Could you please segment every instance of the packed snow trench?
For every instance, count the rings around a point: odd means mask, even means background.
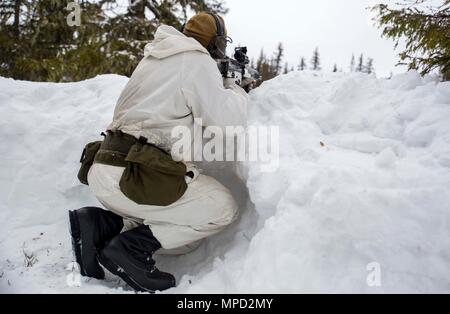
[[[265,83],[251,93],[250,124],[280,126],[280,167],[275,172],[262,172],[259,163],[244,163],[239,166],[248,179],[240,184],[233,173],[219,169],[216,173],[218,178],[232,189],[241,207],[241,218],[223,233],[209,239],[195,252],[181,257],[157,257],[158,268],[175,274],[179,286],[165,293],[315,293],[450,292],[450,83],[441,83],[433,77],[421,78],[415,71],[396,76],[389,80],[361,74],[293,72]],[[116,101],[128,78],[112,75],[104,75],[82,82],[61,84],[24,82],[0,77],[0,291],[35,293],[133,293],[124,283],[110,275],[103,281],[78,277],[73,261],[67,219],[68,210],[99,204],[86,186],[81,185],[76,178],[81,150],[86,142],[96,140],[111,120]]]

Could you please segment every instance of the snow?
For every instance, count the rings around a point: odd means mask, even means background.
[[[422,78],[414,71],[385,80],[362,74],[293,72],[265,83],[251,93],[251,125],[276,125],[280,127],[280,167],[273,173],[264,172],[258,163],[241,163],[241,172],[246,174],[246,182],[240,182],[233,173],[207,165],[207,172],[216,176],[232,189],[242,209],[242,218],[223,233],[210,239],[195,252],[181,257],[156,257],[159,268],[176,274],[178,286],[166,293],[316,293],[450,292],[450,95],[450,83],[440,83],[433,77]],[[130,289],[111,275],[104,281],[83,278],[79,281],[70,264],[73,260],[67,228],[67,210],[98,204],[87,188],[78,183],[76,176],[81,149],[86,142],[97,139],[110,121],[116,100],[127,81],[125,77],[106,75],[82,82],[61,84],[24,82],[0,78],[0,220],[0,292],[72,293],[130,293]],[[380,266],[380,286],[370,285],[371,265]]]

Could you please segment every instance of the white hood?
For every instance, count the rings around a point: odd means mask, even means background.
[[[161,25],[156,31],[154,40],[145,46],[144,53],[145,58],[151,56],[158,59],[162,59],[181,53],[189,51],[197,51],[209,54],[207,50],[198,42],[194,39],[186,36],[182,33],[177,30],[173,27],[165,25]]]

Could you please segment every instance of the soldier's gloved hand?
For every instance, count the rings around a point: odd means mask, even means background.
[[[186,166],[186,174],[185,179],[187,184],[189,184],[196,180],[199,176],[200,175],[200,171],[195,164],[186,162],[185,164]]]
[[[236,80],[237,79],[231,78],[224,78],[223,81],[224,87],[227,89],[235,85],[237,85]]]
[[[243,88],[247,90],[252,90],[256,83],[256,80],[250,77],[248,78],[244,78],[242,83],[241,86]]]

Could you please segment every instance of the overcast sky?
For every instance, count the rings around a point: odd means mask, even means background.
[[[256,58],[263,47],[267,53],[271,55],[281,41],[285,47],[285,60],[291,65],[297,66],[301,56],[305,56],[309,65],[314,48],[318,46],[322,59],[322,69],[331,71],[335,63],[345,71],[349,71],[350,60],[353,52],[357,57],[362,53],[366,56],[374,58],[376,71],[378,76],[388,76],[391,72],[396,73],[405,71],[404,67],[394,67],[398,60],[398,51],[394,53],[394,44],[392,40],[381,38],[381,31],[374,26],[371,20],[371,13],[365,9],[375,1],[369,0],[276,0],[225,0],[230,11],[225,17],[229,34],[234,40],[236,44],[245,44],[250,50],[249,55]]]

